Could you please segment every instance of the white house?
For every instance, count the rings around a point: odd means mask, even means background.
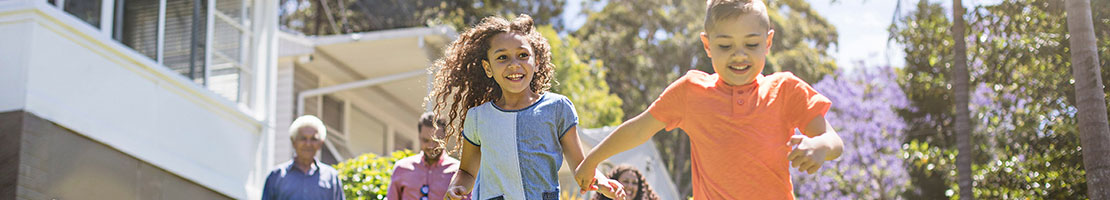
[[[273,145],[274,120],[277,49],[277,1],[226,0],[0,0],[0,199],[258,199],[263,176],[274,161]]]

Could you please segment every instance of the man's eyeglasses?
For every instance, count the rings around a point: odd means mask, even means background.
[[[425,184],[420,189],[422,195],[424,195],[419,199],[424,200],[428,200],[429,190],[429,186]]]

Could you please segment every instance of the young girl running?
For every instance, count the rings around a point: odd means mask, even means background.
[[[565,157],[570,166],[577,166],[584,158],[576,128],[578,119],[572,103],[565,97],[548,91],[554,68],[550,61],[550,45],[534,28],[532,19],[527,15],[521,15],[511,22],[500,17],[488,17],[462,34],[446,50],[445,57],[436,63],[440,68],[435,77],[435,86],[429,97],[437,115],[446,114],[448,120],[447,135],[462,147],[460,168],[451,181],[447,194],[449,199],[460,199],[469,194],[474,199],[560,199],[558,171]],[[621,183],[596,173],[599,184],[590,186],[607,196],[624,199]]]

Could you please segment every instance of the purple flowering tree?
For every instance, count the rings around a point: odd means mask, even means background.
[[[904,136],[905,123],[899,116],[896,110],[908,107],[906,95],[898,85],[896,70],[890,67],[862,67],[850,70],[839,70],[833,75],[829,75],[812,86],[832,101],[833,105],[825,116],[843,140],[846,148],[840,158],[825,163],[817,174],[808,174],[791,169],[792,178],[796,195],[800,199],[896,199],[908,186],[909,177],[903,162],[901,147]]]

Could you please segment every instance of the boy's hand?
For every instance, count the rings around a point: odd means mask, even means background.
[[[587,191],[597,190],[598,188],[594,184],[596,180],[595,174],[596,170],[596,165],[590,166],[586,162],[582,162],[575,170],[575,179],[581,189],[579,194],[583,194]]]
[[[788,142],[788,146],[792,146],[794,147],[787,157],[790,162],[792,167],[796,168],[800,171],[804,171],[810,174],[816,173],[817,171],[825,161],[826,153],[829,148],[823,148],[824,146],[817,144],[814,144],[818,142],[803,135],[793,135]]]
[[[605,178],[596,185],[599,186],[597,191],[601,194],[614,200],[623,200],[627,198],[625,191],[624,193],[623,185],[618,181],[611,179],[606,178],[602,177]]]
[[[465,192],[466,188],[462,186],[454,185],[456,186],[450,186],[447,191],[447,195],[445,195],[445,200],[459,200],[463,199],[467,196],[469,192]]]

